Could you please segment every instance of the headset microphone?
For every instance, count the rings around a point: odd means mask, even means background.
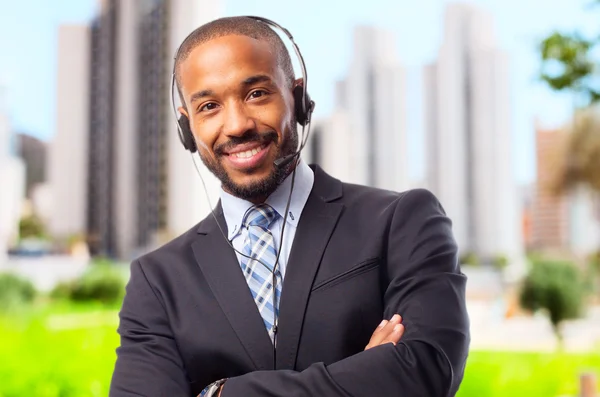
[[[284,168],[300,155],[299,151],[292,154],[278,159],[274,161],[274,165],[278,168]]]

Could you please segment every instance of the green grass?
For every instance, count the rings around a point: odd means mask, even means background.
[[[115,348],[119,341],[116,333],[117,316],[115,311],[91,305],[68,305],[64,304],[51,308],[30,309],[19,314],[0,317],[0,380],[0,397],[18,397],[25,396],[48,397],[84,397],[107,396],[110,378],[116,357]]]
[[[117,321],[117,308],[107,308],[100,305],[61,303],[20,310],[16,313],[0,316],[0,397],[34,396],[39,397],[86,397],[107,396],[111,375],[116,357],[115,350],[119,341],[116,331]],[[473,351],[470,355],[464,380],[458,393],[458,397],[544,397],[577,396],[579,374],[590,369],[600,376],[600,352],[579,355],[575,354],[551,354]]]
[[[600,352],[581,354],[560,353],[552,354],[547,353],[501,352],[474,351],[470,353],[464,379],[457,396],[462,397],[480,396],[484,397],[539,397],[578,396],[578,377],[583,372],[591,371],[600,376]]]

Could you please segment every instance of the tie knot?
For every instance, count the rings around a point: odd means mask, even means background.
[[[272,207],[267,204],[262,204],[249,208],[244,217],[243,225],[244,227],[255,226],[259,226],[264,228],[268,228],[271,223],[275,220],[278,214]]]

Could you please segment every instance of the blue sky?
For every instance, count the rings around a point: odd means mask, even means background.
[[[345,75],[351,54],[352,28],[358,24],[373,24],[394,32],[397,42],[398,57],[408,70],[408,144],[412,177],[419,178],[423,176],[422,99],[420,80],[421,67],[435,59],[441,38],[443,13],[447,0],[370,0],[366,2],[352,2],[344,0],[305,0],[298,2],[275,0],[228,0],[223,7],[226,15],[254,14],[274,19],[290,30],[301,48],[309,71],[311,96],[317,101],[316,117],[326,116],[333,109],[333,83]],[[552,93],[536,81],[538,63],[535,48],[538,39],[554,29],[581,29],[584,33],[595,34],[600,10],[592,14],[584,7],[590,1],[568,0],[472,0],[493,14],[498,45],[511,55],[512,133],[516,159],[513,165],[518,182],[529,182],[535,177],[533,127],[535,117],[550,127],[565,121],[569,113],[569,98]],[[6,87],[6,103],[15,130],[28,132],[44,139],[51,139],[55,128],[56,48],[57,28],[60,23],[86,23],[95,14],[96,0],[20,0],[16,1],[2,1],[0,17],[0,83]]]

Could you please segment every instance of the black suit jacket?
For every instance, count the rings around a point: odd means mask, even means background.
[[[289,259],[281,299],[277,350],[275,361],[272,345],[234,253],[223,237],[214,218],[210,215],[191,230],[161,248],[134,261],[120,317],[121,343],[111,385],[110,396],[195,396],[209,383],[227,377],[222,397],[283,396],[450,396],[455,394],[462,379],[469,346],[469,324],[465,303],[465,278],[457,263],[457,248],[451,229],[451,223],[433,194],[422,189],[399,193],[343,183],[331,177],[318,167],[313,167],[315,171],[314,185],[299,222]],[[400,343],[383,345],[363,351],[378,323],[396,313],[402,314],[406,329]],[[215,214],[225,232],[227,226],[219,205]]]

